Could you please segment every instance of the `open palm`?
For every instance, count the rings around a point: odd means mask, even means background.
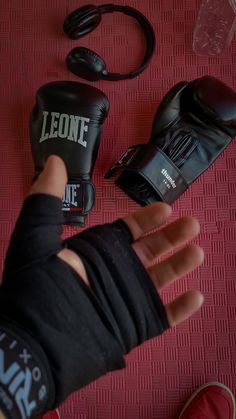
[[[180,278],[193,270],[202,264],[204,257],[203,249],[197,245],[187,244],[190,240],[197,236],[200,230],[199,222],[193,217],[183,217],[172,223],[165,226],[157,231],[153,232],[152,231],[162,226],[167,221],[171,214],[171,207],[163,203],[156,203],[124,217],[123,220],[128,226],[133,236],[134,241],[132,245],[134,250],[147,270],[158,292]],[[67,180],[66,168],[62,160],[56,156],[51,156],[48,160],[44,170],[31,189],[29,194],[40,193],[47,193],[62,198]],[[175,299],[165,306],[170,326],[175,326],[191,316],[200,308],[203,302],[203,296],[198,290],[190,290]],[[77,254],[71,250],[66,248],[59,252],[58,256],[72,267],[80,276],[89,287],[89,281],[83,263]],[[158,263],[154,264],[157,258],[164,255],[172,250],[172,255]]]

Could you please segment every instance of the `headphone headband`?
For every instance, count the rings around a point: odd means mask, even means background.
[[[102,14],[108,13],[119,12],[123,13],[136,19],[142,28],[146,39],[146,52],[141,65],[135,70],[125,74],[115,73],[111,73],[104,70],[100,73],[100,78],[108,80],[119,80],[133,78],[139,75],[148,65],[154,52],[156,43],[154,31],[149,21],[142,13],[130,6],[123,6],[111,4],[105,4],[100,6],[88,5],[82,7],[69,14],[64,23],[63,29],[70,39],[78,39],[91,32],[98,26],[102,18]],[[67,58],[67,65],[76,75],[75,64],[75,58],[78,50],[76,47]],[[95,54],[95,58],[100,57]],[[97,75],[96,79],[98,79]]]

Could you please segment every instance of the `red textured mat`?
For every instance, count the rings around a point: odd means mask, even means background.
[[[174,218],[184,214],[194,215],[200,220],[202,230],[197,242],[204,247],[206,254],[204,266],[185,278],[164,293],[165,301],[190,288],[198,288],[205,294],[205,303],[201,312],[179,327],[168,332],[160,338],[150,341],[127,356],[127,369],[110,374],[73,395],[60,408],[62,419],[155,419],[175,419],[185,399],[195,387],[209,380],[218,380],[236,390],[236,282],[235,278],[236,264],[236,140],[217,161],[189,190],[174,206]],[[33,172],[28,133],[28,116],[34,101],[35,92],[40,85],[53,80],[77,80],[65,68],[64,59],[69,50],[78,44],[90,47],[106,58],[110,69],[117,71],[132,69],[141,60],[143,39],[138,26],[131,18],[118,14],[104,16],[102,23],[96,31],[79,42],[67,40],[62,31],[63,20],[68,12],[84,4],[80,1],[56,0],[2,0],[0,20],[0,81],[1,85],[0,140],[0,191],[1,195],[0,228],[0,255],[2,261],[10,234],[24,195],[29,187]],[[103,175],[115,158],[130,145],[147,141],[156,107],[167,90],[175,83],[183,79],[189,80],[207,74],[215,75],[236,89],[236,40],[224,55],[214,58],[196,57],[192,51],[192,29],[195,22],[199,1],[187,0],[151,0],[139,1],[129,0],[129,5],[136,7],[151,20],[157,35],[157,51],[151,65],[139,78],[115,83],[101,82],[94,84],[106,92],[111,102],[110,114],[106,124],[94,175],[97,192],[96,208],[89,217],[88,225],[110,221],[138,207],[115,187],[113,181],[104,180]],[[66,235],[72,233],[75,229],[66,228]],[[121,5],[127,1],[116,0]]]

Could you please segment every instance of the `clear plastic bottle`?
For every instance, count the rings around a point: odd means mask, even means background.
[[[236,27],[236,0],[203,0],[199,12],[198,17],[193,36],[193,49],[196,54],[201,55],[214,55],[221,54],[231,43]]]

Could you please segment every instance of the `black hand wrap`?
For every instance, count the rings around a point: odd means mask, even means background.
[[[133,348],[148,339],[158,335],[168,328],[168,324],[164,307],[146,271],[131,246],[132,238],[128,228],[121,219],[111,224],[107,224],[95,227],[69,239],[67,243],[69,247],[78,252],[86,268],[91,284],[91,288],[109,325],[112,334],[119,343],[122,349],[123,353],[127,353]]]
[[[45,368],[48,383],[52,375],[55,386],[55,398],[53,385],[48,386],[48,392],[51,396],[51,405],[46,408],[54,407],[64,400],[69,394],[109,371],[125,367],[124,355],[137,345],[148,339],[158,335],[165,331],[169,326],[164,307],[146,271],[131,246],[132,238],[127,226],[120,220],[114,223],[92,228],[63,242],[60,238],[63,216],[61,210],[61,200],[47,195],[32,195],[26,199],[14,232],[7,255],[2,285],[0,289],[0,330],[2,322],[10,330],[13,323],[19,332],[24,329],[24,339],[30,347],[30,340],[34,339],[46,355],[50,368]],[[74,270],[57,257],[57,253],[65,246],[75,250],[81,258],[85,266],[91,284],[89,288]],[[35,356],[40,359],[40,351],[35,348]]]

